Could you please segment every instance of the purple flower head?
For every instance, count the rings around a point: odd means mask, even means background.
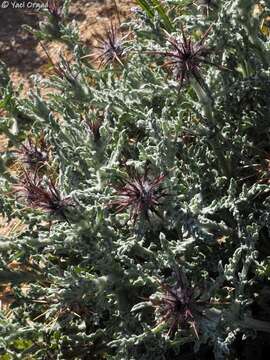
[[[48,161],[48,149],[44,140],[44,136],[42,135],[39,139],[34,142],[31,137],[28,137],[27,141],[23,144],[22,145],[20,149],[16,151],[19,155],[20,160],[25,164],[34,169],[40,166],[41,166]]]
[[[60,20],[62,16],[62,9],[59,5],[59,1],[57,0],[48,0],[48,4],[47,7],[49,12],[55,19]]]
[[[31,208],[40,209],[52,215],[59,216],[67,220],[65,212],[68,206],[74,206],[72,199],[69,197],[63,198],[59,191],[56,187],[54,182],[50,178],[46,187],[42,182],[42,178],[39,178],[36,173],[33,175],[24,171],[24,175],[20,181],[20,183],[15,186],[15,192],[20,194],[19,198],[23,197]]]
[[[173,37],[168,34],[168,39],[167,39],[171,46],[171,49],[166,51],[153,51],[148,53],[159,55],[162,56],[168,60],[164,65],[170,68],[173,73],[175,77],[180,83],[180,89],[184,83],[189,81],[191,77],[195,78],[201,85],[202,79],[200,72],[202,65],[205,64],[216,66],[216,65],[207,60],[206,57],[207,50],[204,45],[205,40],[207,37],[211,29],[211,26],[201,38],[198,42],[192,42],[192,40],[186,36],[184,29],[182,27],[182,39],[177,38]]]
[[[94,119],[85,119],[84,122],[85,125],[87,130],[93,137],[95,143],[98,143],[101,137],[100,130],[101,125],[102,127],[103,121],[103,116],[97,114],[97,117]]]
[[[123,65],[121,60],[124,55],[124,49],[123,45],[124,39],[128,36],[120,37],[117,30],[115,26],[111,23],[110,27],[105,29],[105,35],[97,34],[96,39],[99,45],[94,48],[98,49],[94,55],[94,61],[99,61],[99,66],[104,66],[105,68],[108,64],[112,64],[117,62]]]
[[[156,299],[151,299],[151,304],[156,308],[156,312],[158,319],[159,317],[158,323],[166,322],[169,327],[168,336],[173,336],[178,329],[192,328],[196,336],[198,337],[198,332],[196,327],[196,323],[194,318],[196,311],[196,302],[194,294],[194,289],[188,286],[184,280],[183,282],[183,275],[177,274],[177,282],[173,287],[163,283],[160,283],[162,294],[160,298]]]
[[[153,178],[148,176],[148,172],[146,169],[143,175],[135,175],[130,178],[125,178],[122,182],[123,186],[118,189],[117,194],[118,198],[113,203],[116,207],[117,214],[118,213],[128,210],[129,208],[130,214],[130,218],[135,223],[141,216],[150,221],[150,214],[153,213],[160,216],[158,209],[161,204],[161,200],[167,195],[161,185],[164,179],[165,175],[162,174]]]

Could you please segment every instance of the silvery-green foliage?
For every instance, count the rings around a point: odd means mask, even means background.
[[[169,48],[161,13],[153,11],[150,17],[142,10],[134,9],[132,19],[124,25],[132,30],[132,40],[127,43],[123,64],[115,64],[99,70],[88,63],[72,31],[62,34],[75,53],[71,63],[61,58],[62,76],[56,74],[47,79],[35,79],[36,83],[27,98],[19,100],[1,63],[1,106],[10,114],[1,120],[1,128],[16,146],[26,130],[23,126],[12,132],[14,122],[23,116],[32,121],[31,134],[37,137],[42,130],[50,150],[49,159],[43,174],[44,178],[53,178],[62,196],[73,200],[66,212],[66,220],[30,207],[12,191],[13,183],[20,181],[4,173],[1,181],[0,210],[8,219],[19,218],[25,225],[22,230],[1,238],[0,280],[4,284],[9,283],[12,289],[10,310],[2,310],[0,321],[0,349],[3,359],[116,359],[127,360],[176,359],[191,353],[198,359],[221,359],[238,358],[237,341],[263,335],[266,340],[270,329],[270,308],[262,299],[269,289],[269,191],[269,71],[269,39],[260,30],[261,20],[270,12],[265,1],[260,2],[260,14],[256,13],[253,1],[230,0],[213,2],[205,12],[199,4],[176,1],[164,1],[170,17],[172,36],[182,38],[181,23],[194,42],[213,24],[206,43],[211,63],[219,66],[203,65],[200,70],[204,85],[191,78],[179,91],[179,84],[163,64],[162,56],[156,56],[151,52]],[[168,336],[169,323],[158,318],[150,300],[161,295],[161,284],[175,286],[177,273],[183,273],[194,290],[199,311],[196,321],[197,335],[188,328],[179,328],[173,337]],[[143,175],[147,168],[150,177],[165,175],[162,185],[166,195],[158,209],[159,216],[152,212],[148,219],[140,215],[135,222],[131,219],[129,207],[117,214],[113,205],[118,196],[119,182],[133,179],[132,174]],[[8,151],[1,162],[1,168],[15,160],[12,151]],[[91,128],[90,123],[98,124],[98,137]],[[40,91],[40,87],[50,89],[45,97]]]

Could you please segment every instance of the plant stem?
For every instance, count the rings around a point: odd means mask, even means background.
[[[211,134],[209,141],[210,144],[217,157],[219,164],[225,176],[230,177],[231,172],[231,168],[229,163],[224,154],[222,148],[221,137],[217,130],[216,121],[215,123],[213,112],[213,101],[209,95],[202,87],[196,79],[193,79],[192,84],[193,88],[196,93],[198,99],[203,106],[204,116],[208,122],[208,129]]]

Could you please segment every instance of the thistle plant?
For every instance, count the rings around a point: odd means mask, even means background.
[[[36,32],[36,35],[38,35],[40,39],[60,39],[61,37],[61,32],[62,28],[64,25],[64,18],[65,18],[63,10],[59,0],[48,0],[47,7],[48,8],[44,10],[44,20],[39,23],[40,28],[41,32]]]
[[[136,175],[129,179],[122,180],[123,186],[118,189],[117,194],[117,199],[112,203],[116,208],[116,212],[121,212],[129,210],[130,214],[130,218],[134,223],[141,217],[145,218],[146,220],[150,222],[150,215],[154,214],[161,217],[158,209],[162,201],[167,194],[161,186],[165,176],[162,174],[153,178],[150,178],[147,169],[145,172],[142,176],[140,175]]]
[[[46,48],[42,42],[41,45],[44,51],[55,74],[61,78],[67,80],[72,86],[76,81],[76,79],[77,75],[73,73],[73,72],[69,64],[64,58],[61,54],[60,58],[61,56],[61,63],[55,64]]]
[[[208,133],[213,133],[208,137],[212,139],[209,141],[216,154],[219,163],[225,175],[228,176],[231,172],[231,166],[225,156],[222,149],[222,137],[216,132],[216,123],[214,118],[213,99],[211,92],[207,84],[204,80],[200,72],[202,65],[208,65],[213,66],[219,69],[224,69],[224,67],[216,64],[208,60],[207,55],[208,51],[204,45],[204,43],[211,29],[211,25],[208,29],[202,36],[201,39],[194,43],[191,39],[187,37],[181,24],[182,34],[182,40],[168,35],[167,41],[172,45],[172,50],[164,51],[156,51],[151,53],[162,56],[169,59],[163,66],[169,67],[172,71],[177,81],[179,81],[179,88],[181,89],[184,83],[186,84],[191,80],[193,88],[199,100],[203,106],[203,113],[207,120]]]
[[[47,162],[49,157],[48,153],[48,149],[44,140],[44,136],[42,136],[37,140],[35,141],[29,136],[26,142],[22,144],[20,148],[16,151],[21,162],[33,169],[35,169],[43,165]]]
[[[110,64],[118,63],[121,65],[123,65],[122,61],[125,54],[125,49],[124,47],[125,43],[125,39],[130,35],[128,34],[121,37],[118,30],[115,25],[111,22],[110,27],[105,28],[104,34],[99,34],[101,33],[95,35],[95,40],[97,41],[98,45],[95,46],[96,52],[90,55],[93,59],[94,62],[98,62],[100,68],[101,66],[105,67]],[[84,57],[89,57],[89,55]]]
[[[87,123],[87,126],[96,143],[100,140],[101,136],[100,132],[100,128],[102,124],[102,122],[98,120],[96,121],[91,121]]]
[[[72,26],[69,22],[68,15],[68,11],[70,3],[70,0],[49,0],[43,5],[48,5],[43,7],[40,12],[41,20],[38,24],[38,28],[33,28],[29,26],[25,25],[24,29],[35,36],[39,41],[49,41],[56,40],[67,44],[70,49],[73,49],[76,45],[83,54],[83,50],[80,46],[78,32],[76,28]]]
[[[61,20],[62,14],[62,9],[59,4],[59,0],[48,0],[48,11],[53,18],[57,21]]]
[[[260,17],[251,18],[255,2],[238,0],[210,1],[209,16],[203,16],[198,1],[190,3],[176,1],[138,0],[142,10],[132,13],[123,25],[134,35],[128,45],[128,57],[126,42],[115,27],[109,28],[102,37],[94,55],[100,67],[93,66],[85,58],[86,52],[75,31],[62,12],[57,39],[69,45],[72,62],[62,58],[59,64],[50,61],[54,72],[35,78],[35,85],[26,97],[13,87],[6,67],[0,63],[1,109],[0,129],[11,139],[8,148],[0,150],[0,213],[9,224],[8,231],[0,232],[0,280],[4,291],[7,286],[12,297],[12,304],[7,303],[0,293],[0,359],[23,359],[171,360],[178,359],[222,360],[251,358],[250,345],[258,360],[267,358],[270,338],[270,310],[266,299],[269,294],[270,219],[269,182],[270,99],[267,93],[270,82],[267,60],[270,40],[260,30]],[[38,38],[53,41],[54,37],[46,29],[39,29]],[[14,145],[24,171],[14,170]],[[266,1],[260,1],[264,16],[268,16],[270,9]],[[60,17],[52,1],[49,16]],[[31,134],[44,134],[45,144],[37,137],[29,136],[31,126]],[[154,60],[149,54],[149,49],[156,49]],[[175,76],[166,76],[166,65]],[[49,53],[47,43],[43,42],[45,50]],[[205,34],[196,41],[197,34]],[[43,226],[47,219],[51,226]]]
[[[25,171],[19,183],[15,187],[15,193],[19,194],[19,199],[22,198],[25,200],[28,206],[34,209],[38,209],[42,210],[50,215],[62,218],[68,222],[65,212],[69,206],[73,206],[72,198],[68,197],[63,198],[60,193],[58,189],[57,189],[53,180],[49,179],[47,186],[42,183],[43,179],[38,176],[36,171],[34,174]]]
[[[94,119],[84,119],[83,122],[85,125],[87,130],[93,138],[95,143],[98,143],[101,137],[100,130],[101,125],[102,127],[103,121],[103,115],[97,113]]]
[[[188,38],[182,26],[182,38],[181,40],[176,37],[173,37],[168,34],[167,40],[170,44],[172,48],[171,50],[163,51],[156,51],[152,53],[163,57],[168,60],[165,62],[164,66],[169,67],[172,71],[175,77],[179,82],[180,89],[182,88],[183,84],[188,82],[188,80],[192,77],[205,89],[205,84],[200,73],[200,69],[203,64],[215,65],[207,59],[206,56],[207,51],[204,45],[204,43],[211,29],[211,27],[204,33],[200,40],[196,42],[192,42],[191,38]]]
[[[168,336],[173,336],[178,329],[184,329],[190,327],[193,331],[197,338],[199,337],[195,317],[198,313],[198,309],[196,307],[196,302],[194,294],[194,291],[195,290],[183,283],[182,279],[183,275],[181,276],[178,272],[178,279],[176,284],[172,287],[163,283],[159,283],[163,293],[159,298],[151,299],[151,302],[156,309],[158,319],[158,323],[166,322],[169,326]]]

